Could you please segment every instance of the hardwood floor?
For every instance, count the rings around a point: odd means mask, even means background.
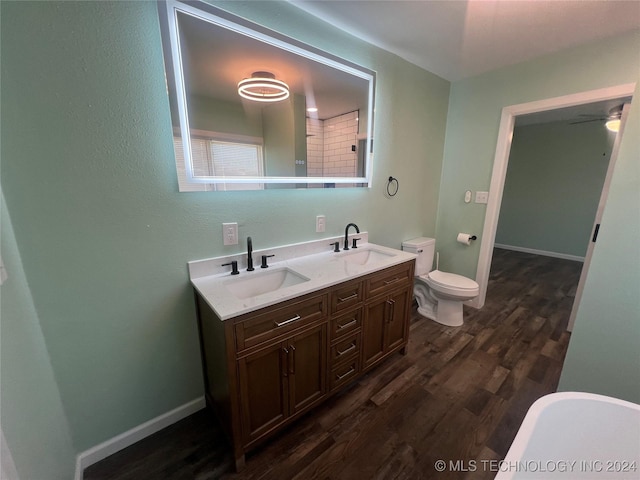
[[[431,479],[487,479],[495,477],[498,461],[504,457],[529,406],[538,398],[556,390],[570,335],[566,329],[582,263],[495,249],[486,304],[481,310],[465,309],[465,324],[461,327],[446,327],[413,313],[408,354],[395,356],[314,410],[247,456],[246,469],[239,474],[232,472],[232,454],[212,414],[204,410],[86,469],[85,480],[174,479]],[[447,468],[440,472],[435,469],[436,460],[445,460]]]

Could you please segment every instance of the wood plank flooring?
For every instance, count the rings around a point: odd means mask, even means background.
[[[89,480],[194,479],[256,480],[261,479],[489,479],[495,476],[498,461],[504,457],[529,406],[538,398],[556,390],[569,338],[566,328],[582,264],[577,262],[495,249],[486,304],[482,310],[465,309],[465,324],[461,327],[444,327],[413,312],[408,355],[396,355],[248,455],[246,469],[240,474],[233,473],[231,453],[215,420],[208,411],[203,410],[86,469],[84,479]],[[435,467],[437,460],[445,460],[447,468],[440,473]]]

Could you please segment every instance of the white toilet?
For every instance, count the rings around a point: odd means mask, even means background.
[[[443,272],[438,270],[431,271],[435,249],[435,238],[420,237],[403,242],[402,247],[404,251],[417,254],[414,284],[414,295],[418,303],[418,313],[439,323],[449,326],[461,326],[463,322],[463,302],[475,298],[479,293],[479,285],[473,280],[457,274]]]

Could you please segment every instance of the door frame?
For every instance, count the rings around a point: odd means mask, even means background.
[[[517,116],[613,99],[621,97],[632,96],[636,86],[635,82],[625,84],[519,104],[507,106],[502,109],[500,124],[486,210],[476,276],[476,281],[480,287],[479,295],[469,303],[476,308],[481,308],[485,302],[495,239],[512,142],[515,120]],[[585,258],[585,263],[578,288],[580,292],[586,279],[588,267]],[[579,301],[577,295],[571,318],[574,318]],[[607,175],[611,176],[613,168],[609,168]],[[615,160],[612,155],[618,152],[612,152],[611,163]],[[605,198],[603,191],[602,203]],[[621,137],[620,131],[618,137]]]
[[[572,332],[581,299],[597,236],[596,225],[600,225],[604,209],[608,196],[610,185],[618,154],[619,148],[624,131],[630,107],[628,103],[623,106],[621,117],[621,122],[619,130],[614,141],[607,170],[598,205],[591,231],[593,235],[592,239],[589,241],[580,278],[575,295],[571,313],[568,323],[567,330]]]

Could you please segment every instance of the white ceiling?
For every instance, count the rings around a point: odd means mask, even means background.
[[[257,102],[243,102],[238,93],[237,83],[244,78],[250,78],[254,72],[265,71],[274,74],[276,78],[287,83],[291,92],[305,97],[307,106],[320,107],[318,117],[324,119],[364,108],[368,101],[368,82],[362,78],[314,61],[270,44],[258,41],[253,37],[212,24],[199,17],[180,14],[179,19],[187,91],[191,95],[196,94],[222,101],[241,103],[246,112],[259,114],[264,104]]]
[[[640,0],[433,0],[341,0],[337,1],[319,0],[291,0],[292,4],[366,41],[396,54],[404,59],[448,80],[453,81],[531,59],[539,56],[640,28]]]
[[[592,122],[598,121],[604,125],[605,121],[614,116],[615,112],[621,112],[623,104],[631,102],[631,97],[620,97],[620,98],[556,109],[539,112],[531,114],[519,115],[516,119],[516,126],[521,126],[555,122],[564,122],[577,125],[587,121]]]

